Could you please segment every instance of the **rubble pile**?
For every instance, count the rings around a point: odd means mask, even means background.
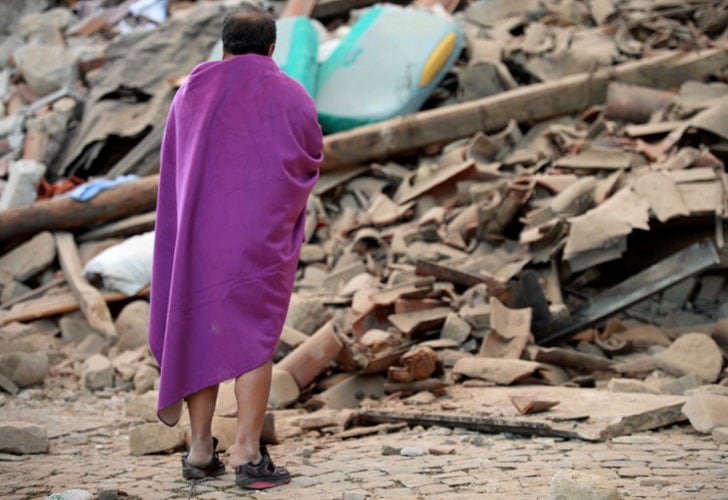
[[[452,10],[467,39],[465,52],[421,112],[326,136],[326,162],[307,209],[306,239],[287,321],[277,352],[265,438],[274,442],[310,429],[349,437],[422,423],[600,439],[688,419],[696,430],[707,433],[727,426],[728,288],[726,284],[725,218],[728,213],[728,45],[727,1],[551,0],[477,1]],[[154,389],[159,370],[146,345],[148,284],[159,146],[166,111],[179,79],[210,54],[227,2],[171,3],[163,19],[134,13],[135,2],[78,2],[73,7],[58,7],[22,15],[0,45],[0,156],[0,173],[7,178],[0,199],[0,389],[13,396],[26,387],[43,384],[51,398],[71,391],[136,391],[128,411],[142,420],[154,421]],[[179,431],[166,438],[150,423],[133,431],[132,452],[142,454],[175,448],[184,441]],[[215,427],[223,448],[234,435],[231,387],[223,387]],[[128,258],[114,273],[90,272],[88,262],[116,248],[115,259]],[[322,17],[332,35],[348,13],[332,1]],[[568,430],[562,422],[585,421],[594,426]]]

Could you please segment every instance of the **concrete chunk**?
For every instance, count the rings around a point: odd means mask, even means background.
[[[56,248],[54,239],[50,232],[45,231],[39,234],[0,257],[0,269],[10,273],[17,281],[24,281],[45,269],[53,262],[56,256]]]
[[[616,486],[605,476],[598,473],[587,471],[563,470],[559,470],[552,477],[550,484],[551,499],[556,500],[618,500],[620,496]]]
[[[644,393],[660,394],[659,392],[651,387],[643,381],[634,379],[622,378],[612,378],[607,385],[607,390],[614,392]]]
[[[450,313],[446,319],[441,332],[441,338],[451,339],[454,340],[460,344],[467,340],[472,330],[471,325],[455,313]]]
[[[119,315],[115,323],[116,328],[118,335],[118,341],[117,345],[120,352],[135,349],[147,345],[147,338],[149,323],[149,303],[144,300],[136,300],[125,306]]]
[[[183,429],[176,427],[169,427],[159,423],[146,423],[131,429],[129,439],[131,453],[136,456],[173,451],[184,446],[185,442]]]
[[[728,397],[699,392],[689,398],[681,410],[687,417],[692,425],[698,432],[705,433],[710,433],[716,428],[728,426]]]
[[[9,422],[0,423],[0,451],[3,452],[19,454],[44,453],[48,450],[49,443],[46,430],[42,427],[34,424],[22,422],[11,421]]]
[[[35,352],[31,353],[21,352],[14,352],[6,354],[0,354],[0,372],[8,378],[15,384],[20,387],[25,387],[41,383],[49,371],[49,363],[47,354],[42,352]]]
[[[40,96],[45,96],[65,87],[70,87],[78,80],[78,55],[71,50],[59,45],[39,45],[31,44],[26,45],[15,51],[14,56],[19,65],[24,79],[33,91]]]
[[[110,360],[105,356],[101,354],[94,354],[85,360],[82,367],[82,378],[84,385],[87,389],[94,390],[101,389],[112,386],[114,381],[114,368]]]
[[[158,393],[157,391],[149,391],[145,393],[131,398],[127,403],[125,408],[125,412],[127,416],[139,418],[150,422],[154,422],[158,421],[156,412]]]
[[[38,186],[46,171],[46,166],[35,160],[21,160],[10,163],[9,168],[8,182],[3,189],[0,199],[0,210],[20,207],[34,203],[37,198]]]
[[[716,381],[721,372],[723,359],[719,348],[715,341],[708,335],[703,333],[689,333],[681,336],[668,348],[657,355],[658,365],[665,371],[676,376],[694,374],[705,382],[712,383]]]

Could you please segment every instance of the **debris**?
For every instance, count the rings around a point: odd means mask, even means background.
[[[0,373],[6,377],[14,384],[21,388],[41,383],[49,372],[49,361],[46,352],[34,352],[30,353],[22,352],[12,352],[0,354]]]
[[[11,422],[4,422],[0,424],[0,451],[17,454],[47,453],[49,446],[49,440],[47,434],[46,429],[38,425],[24,422]]]
[[[642,299],[698,272],[718,263],[719,259],[714,247],[710,241],[704,241],[695,244],[654,265],[646,270],[632,277],[593,299],[590,304],[577,311],[566,321],[567,325],[552,327],[547,332],[535,332],[539,344],[548,344],[567,337],[637,302]]]
[[[183,429],[176,427],[169,427],[157,422],[155,423],[147,423],[132,427],[129,433],[129,442],[131,454],[137,456],[156,453],[173,451],[184,446],[185,442]]]
[[[118,352],[122,352],[126,350],[134,350],[140,347],[148,345],[147,335],[148,333],[149,311],[149,303],[144,300],[134,300],[125,305],[115,320],[115,327],[118,335],[117,346]]]
[[[550,483],[550,489],[551,497],[555,499],[572,500],[580,499],[601,500],[619,500],[621,497],[617,488],[609,479],[605,474],[601,474],[597,472],[574,470],[559,470],[552,477]]]
[[[689,420],[691,425],[699,432],[706,434],[710,433],[717,428],[728,426],[728,397],[699,392],[688,398],[682,410]]]
[[[681,336],[671,344],[668,348],[657,355],[658,365],[665,371],[677,376],[692,374],[704,382],[711,383],[716,382],[722,370],[723,358],[717,344],[709,335],[702,333],[688,333]]]
[[[551,408],[559,404],[559,401],[545,401],[526,396],[512,396],[510,399],[513,404],[521,414],[528,414],[537,413],[549,410]]]
[[[92,390],[98,390],[113,386],[114,380],[114,368],[109,359],[101,354],[94,354],[84,361],[82,369],[82,379],[85,388]]]

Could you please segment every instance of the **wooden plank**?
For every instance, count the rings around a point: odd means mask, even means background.
[[[687,80],[698,80],[726,67],[728,63],[728,51],[722,48],[688,53],[667,52],[654,57],[566,77],[557,81],[521,87],[492,96],[452,106],[447,106],[398,117],[381,122],[326,136],[324,140],[324,171],[347,165],[357,165],[435,144],[441,144],[472,135],[479,131],[487,133],[503,129],[511,119],[521,123],[533,123],[557,116],[579,112],[591,106],[605,102],[609,83],[615,81],[659,88],[672,88]]]
[[[122,217],[155,209],[159,177],[155,175],[126,183],[112,189],[101,192],[88,202],[81,202],[68,197],[58,197],[34,203],[26,206],[0,211],[0,241],[19,236],[28,236],[47,229],[56,230],[75,228],[95,224],[99,224]]]
[[[79,310],[79,305],[70,289],[68,292],[49,295],[16,304],[8,311],[0,314],[0,324],[2,325],[17,321],[30,321],[38,319],[67,313]],[[102,296],[107,303],[119,301],[131,298],[130,296],[119,292],[102,292]],[[149,294],[149,288],[145,288],[133,297],[147,297]]]
[[[129,236],[153,230],[155,226],[156,218],[156,212],[148,212],[143,214],[133,216],[114,222],[109,223],[95,229],[85,232],[77,237],[78,242],[84,242],[92,240],[98,240],[123,236]]]
[[[117,335],[115,326],[103,295],[83,277],[83,266],[72,234],[64,231],[55,233],[56,244],[60,263],[73,294],[91,327],[109,339],[116,339]]]

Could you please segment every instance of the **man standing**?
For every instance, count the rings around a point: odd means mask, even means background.
[[[313,102],[302,86],[281,72],[271,58],[277,33],[273,17],[248,3],[225,18],[222,32],[224,60],[199,64],[178,91],[170,109],[162,145],[152,281],[149,342],[161,368],[158,416],[166,425],[176,425],[186,400],[190,418],[191,438],[189,453],[183,459],[183,477],[194,478],[223,474],[224,466],[218,458],[210,428],[220,382],[234,378],[238,421],[235,443],[228,449],[229,464],[236,470],[236,483],[243,488],[262,489],[291,481],[287,469],[274,465],[260,439],[271,382],[271,361],[286,316],[303,238],[306,201],[316,181],[322,157],[322,136]]]

